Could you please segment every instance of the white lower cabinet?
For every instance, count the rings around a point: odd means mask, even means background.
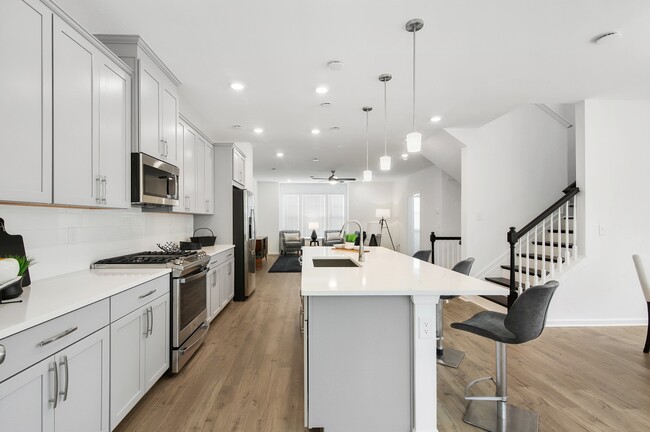
[[[215,255],[210,263],[211,269],[207,276],[207,299],[208,321],[212,321],[230,301],[234,296],[234,264],[233,251],[231,250]]]
[[[98,331],[34,365],[0,384],[0,420],[2,424],[2,430],[28,432],[54,431],[75,432],[109,432],[108,416],[109,338],[109,328],[105,327]]]
[[[110,411],[111,429],[115,428],[142,397],[165,372],[169,367],[170,345],[170,327],[169,314],[170,310],[169,293],[168,288],[165,294],[148,303],[141,305],[133,311],[111,323],[111,348],[110,352],[111,362],[110,375],[111,389],[110,393],[111,407]]]

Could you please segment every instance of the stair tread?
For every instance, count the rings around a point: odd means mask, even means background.
[[[493,283],[507,287],[510,287],[510,281],[508,278],[500,277],[486,277],[485,280],[486,280]]]
[[[522,267],[520,268],[524,271],[523,272],[528,274],[529,275],[536,275],[540,277],[542,277],[542,270],[544,269],[538,269],[536,273],[533,268]],[[501,268],[506,270],[510,270],[510,266],[508,265],[501,265]],[[514,268],[516,273],[520,273],[519,266],[517,265],[516,264]],[[546,275],[548,275],[550,271],[546,271]]]
[[[571,229],[567,230],[563,229],[560,230],[556,229],[550,230],[550,229],[546,231],[548,232],[559,233],[567,233],[572,234],[575,232]]]
[[[522,254],[518,253],[515,255],[520,256],[525,258],[532,259],[543,260],[549,262],[551,261],[551,256],[549,255],[542,256],[541,254],[536,254],[532,253],[526,254],[527,253]],[[555,255],[553,257],[553,262],[558,262],[558,258],[562,260],[563,263],[566,260],[562,257],[559,257]]]
[[[537,241],[535,241],[531,242],[535,245],[543,245],[551,247],[551,246],[555,247],[570,248],[568,249],[573,248],[574,244],[572,243],[561,243],[554,242],[552,243],[548,241],[547,242]]]

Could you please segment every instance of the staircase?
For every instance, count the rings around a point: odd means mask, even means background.
[[[580,190],[574,183],[563,190],[564,196],[554,203],[524,227],[518,230],[511,226],[507,234],[507,239],[510,245],[510,254],[508,262],[500,266],[501,275],[486,277],[487,281],[509,288],[510,292],[509,296],[484,296],[485,298],[508,308],[523,291],[531,286],[543,284],[548,280],[553,278],[577,258],[576,227],[576,197]]]

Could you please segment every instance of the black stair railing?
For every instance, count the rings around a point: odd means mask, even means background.
[[[431,232],[430,237],[432,251],[431,258],[433,264],[436,264],[436,241],[443,241],[456,242],[460,247],[461,243],[461,236],[447,236],[443,237],[435,235],[435,232]],[[460,258],[460,251],[458,250],[457,252],[447,249],[447,254],[442,259],[446,258],[450,258],[454,259],[459,262]],[[456,263],[451,261],[448,263],[443,261],[442,264],[446,265],[450,268]],[[439,256],[439,258],[439,263],[441,260]]]
[[[543,228],[545,228],[545,221],[550,217],[551,239],[555,236],[551,235],[557,231],[560,235],[560,239],[556,244],[552,239],[548,244],[551,249],[551,266],[553,266],[553,248],[557,246],[558,249],[564,245],[561,241],[563,232],[567,234],[567,243],[565,243],[568,247],[568,236],[569,232],[568,221],[569,217],[568,213],[569,203],[580,191],[575,182],[563,190],[564,196],[559,199],[522,228],[518,230],[512,226],[507,233],[507,240],[510,247],[509,284],[509,293],[507,301],[508,308],[510,308],[519,295],[516,278],[517,269],[516,262],[516,247],[519,241],[524,238],[529,239],[528,234],[539,227],[541,223]],[[564,229],[562,229],[562,221],[559,219],[559,228],[556,230],[552,229],[554,221],[553,218],[555,212],[558,212],[556,218],[560,219],[564,218],[565,224]],[[568,210],[562,215],[560,211],[564,206]],[[558,252],[557,260],[561,263],[563,259]],[[519,265],[519,272],[523,274],[523,267]],[[544,251],[547,244],[544,240],[542,246]],[[521,279],[519,282],[519,289],[523,286]],[[520,247],[520,263],[521,263],[522,250]],[[542,258],[546,259],[545,253],[542,253]],[[530,254],[527,252],[527,259],[530,259]],[[535,274],[537,274],[537,269],[535,269]],[[534,256],[537,257],[537,251]]]

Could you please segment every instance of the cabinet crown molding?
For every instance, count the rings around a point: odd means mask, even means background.
[[[127,35],[105,34],[95,34],[95,37],[105,44],[113,44],[136,45],[146,53],[153,61],[177,87],[181,85],[181,82],[166,65],[155,53],[148,44],[144,41],[140,35]]]

